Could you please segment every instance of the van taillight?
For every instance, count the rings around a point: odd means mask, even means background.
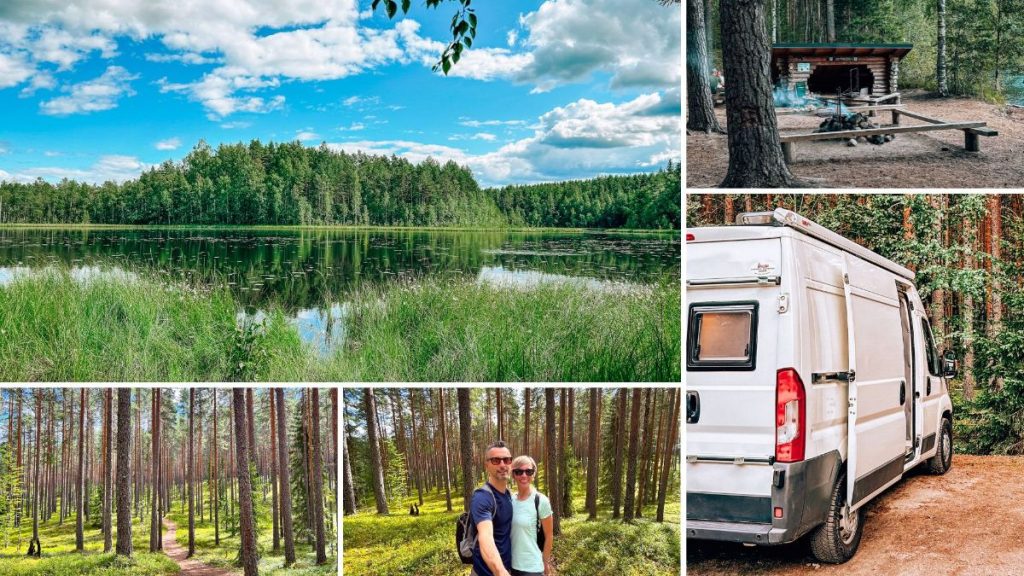
[[[695,239],[695,235],[691,233],[686,233],[686,241],[694,241]]]
[[[790,463],[804,460],[806,439],[806,395],[802,381],[797,372],[793,368],[779,369],[777,375],[776,402],[776,461]]]

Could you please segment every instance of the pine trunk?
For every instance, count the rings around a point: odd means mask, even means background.
[[[258,576],[258,563],[252,490],[249,468],[246,464],[251,461],[248,446],[246,398],[245,390],[234,387],[233,391],[234,421],[234,427],[236,439],[236,460],[239,464],[237,476],[239,491],[239,504],[240,516],[239,520],[241,543],[240,558],[245,576]]]
[[[440,412],[439,416],[440,420],[440,429],[442,445],[443,461],[443,477],[446,500],[446,509],[449,513],[453,511],[451,496],[449,449],[446,421],[446,417],[444,389],[439,389]]]
[[[641,388],[633,388],[629,437],[629,443],[627,459],[627,472],[624,502],[623,520],[627,522],[632,521],[635,515],[634,505],[635,501],[635,488],[636,484],[640,418]]]
[[[661,473],[658,492],[658,506],[655,521],[664,522],[664,512],[669,478],[675,455],[676,443],[678,439],[678,428],[680,417],[680,405],[681,395],[676,389],[672,389],[669,405],[673,407],[669,420],[670,424],[669,433],[664,444],[665,450],[663,455]]]
[[[131,457],[131,434],[132,424],[131,389],[125,388],[119,388],[117,392],[117,486],[116,490],[117,498],[117,530],[116,555],[131,557],[133,553],[131,495],[130,487],[131,481],[130,461]]]
[[[600,452],[600,426],[601,388],[591,388],[589,392],[590,396],[589,427],[589,441],[587,475],[587,487],[586,504],[588,512],[588,520],[597,520],[598,483]]]
[[[285,567],[291,566],[296,560],[292,516],[292,508],[290,486],[290,472],[288,466],[288,451],[286,427],[283,423],[287,422],[283,388],[273,389],[276,399],[277,418],[280,424],[277,429],[278,468],[280,475],[280,508],[282,536],[284,541],[285,553]]]
[[[378,436],[378,429],[375,397],[372,389],[366,388],[363,393],[364,407],[367,421],[368,449],[370,453],[370,459],[371,481],[376,503],[377,513],[384,515],[389,513],[388,504],[385,493],[383,471],[380,450],[380,442]]]
[[[940,96],[944,97],[949,95],[947,80],[946,36],[946,0],[937,0],[937,42],[936,69],[937,91]]]
[[[618,405],[615,422],[614,450],[615,454],[613,466],[613,471],[611,483],[612,493],[613,519],[618,519],[620,515],[620,508],[622,500],[622,472],[623,442],[625,434],[625,426],[627,399],[627,389],[619,388],[617,395]]]
[[[327,562],[326,547],[326,537],[324,513],[322,447],[321,440],[320,411],[319,388],[311,388],[311,413],[313,451],[312,482],[312,500],[310,504],[312,509],[315,533],[316,565],[322,565]]]
[[[474,469],[470,397],[470,390],[466,388],[458,388],[457,392],[460,432],[460,447],[463,476],[463,490],[464,510],[468,512],[470,502],[474,489]]]
[[[777,127],[770,70],[770,47],[766,34],[764,15],[764,0],[720,0],[720,12],[724,74],[729,83],[726,93],[726,110],[728,134],[729,162],[728,172],[721,186],[725,188],[765,188],[792,187],[797,184],[784,161]]]
[[[714,112],[713,98],[710,87],[708,57],[709,50],[707,45],[704,6],[701,0],[687,0],[687,65],[687,130],[706,133],[715,132],[719,133],[723,132]]]

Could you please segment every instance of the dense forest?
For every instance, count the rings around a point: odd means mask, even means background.
[[[673,388],[568,389],[492,388],[431,389],[346,389],[344,478],[344,514],[362,516],[358,521],[345,519],[346,573],[367,574],[357,562],[374,546],[391,546],[389,530],[415,521],[446,530],[441,540],[429,532],[430,543],[408,540],[408,549],[396,563],[377,567],[373,574],[459,574],[459,564],[449,540],[456,515],[463,510],[473,491],[485,482],[483,459],[485,446],[501,438],[508,443],[513,455],[530,454],[539,465],[535,485],[550,498],[554,514],[554,534],[573,532],[561,549],[557,537],[555,554],[560,574],[612,574],[631,573],[624,562],[640,561],[645,574],[660,574],[657,561],[642,555],[659,549],[656,538],[642,544],[650,549],[633,559],[609,559],[610,552],[595,555],[575,531],[597,519],[617,538],[628,541],[632,528],[623,528],[623,522],[652,521],[643,529],[659,531],[678,521],[680,392]],[[407,507],[426,515],[432,518],[408,518]],[[584,564],[569,551],[576,549],[588,558]],[[678,573],[678,557],[673,567],[668,573]]]
[[[73,565],[77,571],[113,574],[134,562],[173,561],[165,572],[157,566],[153,573],[175,573],[190,557],[191,567],[206,566],[208,575],[225,573],[210,567],[241,568],[246,576],[303,566],[324,574],[335,572],[328,555],[336,555],[337,463],[337,390],[321,396],[319,390],[187,389],[11,389],[0,390],[0,524],[0,556],[28,557],[4,574],[69,572],[65,557],[80,552],[97,564]],[[129,560],[111,564],[117,556]]]
[[[938,348],[954,351],[960,362],[960,375],[951,388],[955,411],[956,438],[959,449],[982,454],[1024,454],[1024,337],[1024,197],[1017,195],[896,195],[724,194],[716,195],[687,195],[687,226],[733,223],[736,212],[790,208],[916,272],[916,285],[926,305]]]
[[[939,75],[945,75],[945,93],[978,96],[999,100],[1003,99],[1010,81],[1024,72],[1024,3],[1020,0],[765,0],[765,23],[770,42],[911,43],[915,47],[900,64],[900,86],[907,88],[922,88],[939,93]],[[709,52],[720,65],[719,0],[704,0]]]
[[[0,223],[58,223],[153,224],[453,226],[498,227],[502,226],[679,228],[680,166],[670,162],[666,168],[654,174],[600,178],[596,180],[482,190],[469,170],[450,161],[442,165],[430,158],[416,165],[403,158],[352,154],[331,150],[325,145],[311,149],[297,142],[264,144],[255,139],[248,144],[226,144],[213,149],[202,141],[178,163],[167,161],[122,184],[108,182],[97,186],[64,179],[55,185],[39,179],[32,183],[0,182]]]

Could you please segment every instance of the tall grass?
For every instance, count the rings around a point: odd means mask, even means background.
[[[326,356],[302,341],[283,310],[272,307],[258,330],[236,325],[240,305],[227,289],[200,289],[143,278],[96,278],[74,281],[67,272],[52,270],[19,278],[0,288],[0,381],[192,381],[196,380],[365,381],[680,381],[680,289],[676,281],[650,286],[620,286],[609,289],[547,284],[530,288],[496,287],[463,280],[430,280],[363,289],[349,302],[345,344]]]

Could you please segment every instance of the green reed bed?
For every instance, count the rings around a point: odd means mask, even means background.
[[[261,323],[244,330],[237,327],[240,305],[226,289],[201,289],[144,278],[114,278],[72,279],[67,272],[52,270],[19,278],[0,288],[0,380],[53,381],[327,380],[466,381],[678,381],[680,377],[680,291],[678,281],[651,285],[610,285],[601,288],[548,284],[525,288],[484,285],[468,280],[430,280],[365,288],[353,296],[347,308],[345,345],[326,356],[302,341],[283,310],[270,309]]]

